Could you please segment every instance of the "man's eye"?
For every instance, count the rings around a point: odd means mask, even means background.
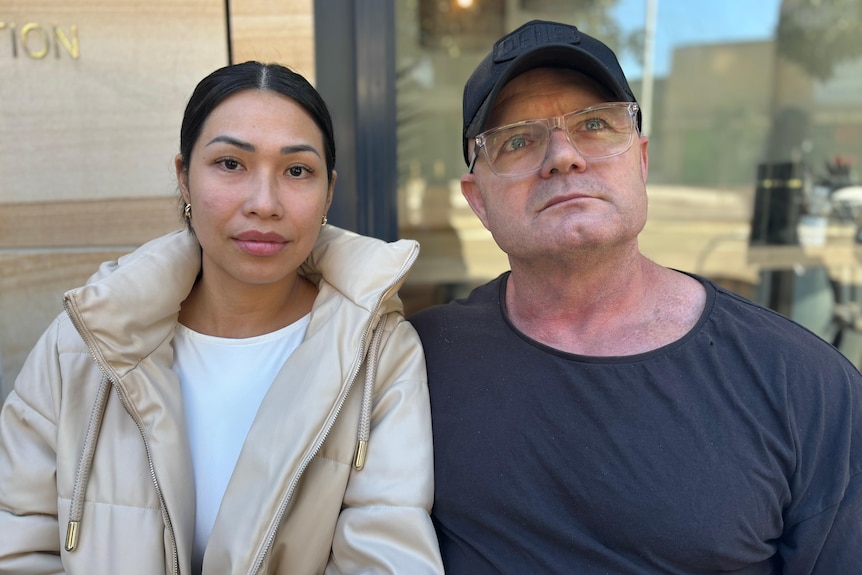
[[[607,127],[607,123],[602,119],[598,117],[594,117],[587,120],[582,124],[584,131],[599,131],[604,129]]]
[[[502,149],[504,151],[516,151],[525,147],[529,145],[529,140],[523,135],[518,135],[507,139]]]

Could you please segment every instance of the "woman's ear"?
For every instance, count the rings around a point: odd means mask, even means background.
[[[325,205],[324,213],[327,213],[330,208],[333,199],[334,189],[337,177],[337,171],[333,170],[328,189],[327,194]]]
[[[176,175],[180,193],[186,203],[190,203],[190,196],[188,186],[188,173],[185,167],[181,153],[175,157],[175,165]]]

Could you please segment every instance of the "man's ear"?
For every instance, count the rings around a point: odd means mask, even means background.
[[[461,190],[463,195],[473,211],[477,216],[486,228],[488,228],[488,223],[484,200],[474,174],[468,173],[461,176]]]
[[[648,138],[644,136],[640,136],[638,143],[640,147],[640,154],[642,177],[643,181],[646,182],[648,173],[648,164],[649,164],[647,151],[649,142]]]
[[[181,154],[177,154],[175,158],[175,167],[177,180],[180,192],[185,202],[190,204],[190,196],[188,186],[188,173],[184,168],[183,160]]]

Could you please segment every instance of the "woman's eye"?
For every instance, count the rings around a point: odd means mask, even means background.
[[[287,171],[291,176],[295,177],[299,177],[303,176],[306,172],[310,172],[307,168],[300,166],[291,166]]]
[[[235,159],[230,158],[226,158],[219,161],[220,164],[226,169],[230,171],[234,171],[240,168],[240,163]]]

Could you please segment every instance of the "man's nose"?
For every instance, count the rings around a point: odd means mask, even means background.
[[[565,173],[569,171],[583,171],[586,167],[586,160],[577,149],[568,131],[562,126],[554,126],[549,133],[548,147],[545,159],[542,165],[541,173],[545,178],[555,173]]]

